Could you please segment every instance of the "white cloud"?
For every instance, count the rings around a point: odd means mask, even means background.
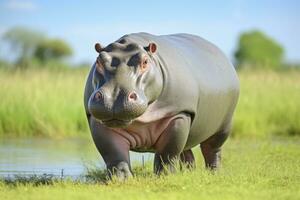
[[[38,9],[38,8],[37,4],[31,1],[27,0],[24,1],[20,0],[10,0],[6,3],[5,7],[10,10],[15,11],[34,11]]]

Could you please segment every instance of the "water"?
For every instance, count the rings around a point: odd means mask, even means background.
[[[99,168],[106,168],[103,160],[95,147],[94,143],[88,139],[66,139],[62,140],[40,139],[6,139],[0,141],[0,177],[7,177],[17,175],[35,175],[50,174],[60,176],[63,170],[64,176],[70,176],[75,177],[84,174],[88,166],[96,166]],[[148,153],[138,153],[130,152],[131,160],[132,164],[142,165],[142,161],[144,157],[145,162],[153,160],[153,155]]]

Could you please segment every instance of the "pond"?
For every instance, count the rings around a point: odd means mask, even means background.
[[[62,172],[65,176],[78,177],[86,172],[87,167],[105,168],[104,162],[91,139],[65,139],[61,140],[43,139],[5,139],[0,141],[0,177],[8,177],[16,175],[37,175],[48,174],[60,176]],[[141,165],[145,162],[153,160],[153,155],[149,153],[140,153],[130,152],[131,163]]]

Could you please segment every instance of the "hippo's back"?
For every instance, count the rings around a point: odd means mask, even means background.
[[[141,45],[146,46],[149,42],[153,42],[157,43],[158,49],[156,58],[160,63],[164,76],[164,89],[161,96],[159,97],[158,102],[161,112],[171,114],[176,114],[180,112],[189,112],[193,117],[193,121],[191,127],[190,135],[187,142],[187,147],[193,146],[203,141],[218,131],[228,129],[238,99],[239,89],[239,83],[236,72],[233,66],[223,53],[213,44],[198,36],[187,34],[178,34],[157,36],[145,33],[137,33],[124,36]]]
[[[165,67],[170,70],[175,70],[176,73],[178,68],[180,68],[186,72],[179,76],[183,76],[185,73],[189,79],[194,78],[198,83],[202,87],[215,88],[220,89],[224,87],[236,87],[238,81],[235,70],[233,66],[220,49],[208,41],[198,36],[190,34],[180,33],[182,34],[164,35],[158,36],[146,33],[135,33],[135,34],[126,35],[128,36],[141,45],[146,46],[149,42],[153,41],[157,43],[159,56],[165,63]]]

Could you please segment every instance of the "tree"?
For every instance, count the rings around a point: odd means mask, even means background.
[[[27,62],[32,56],[33,52],[34,52],[37,45],[39,43],[43,40],[44,40],[45,36],[40,32],[28,29],[24,27],[16,27],[9,30],[4,34],[3,39],[8,42],[11,48],[16,55],[17,60],[16,58],[17,63],[21,66],[25,66]]]
[[[276,68],[281,66],[283,59],[284,51],[283,47],[271,38],[259,31],[255,30],[241,34],[239,39],[238,48],[235,53],[235,57],[238,65],[242,67],[246,65],[263,67]]]
[[[72,50],[68,44],[62,40],[58,39],[47,39],[49,40],[45,40],[39,43],[36,48],[34,54],[35,57],[44,62],[50,60],[59,60],[65,57],[71,56],[72,54]]]

